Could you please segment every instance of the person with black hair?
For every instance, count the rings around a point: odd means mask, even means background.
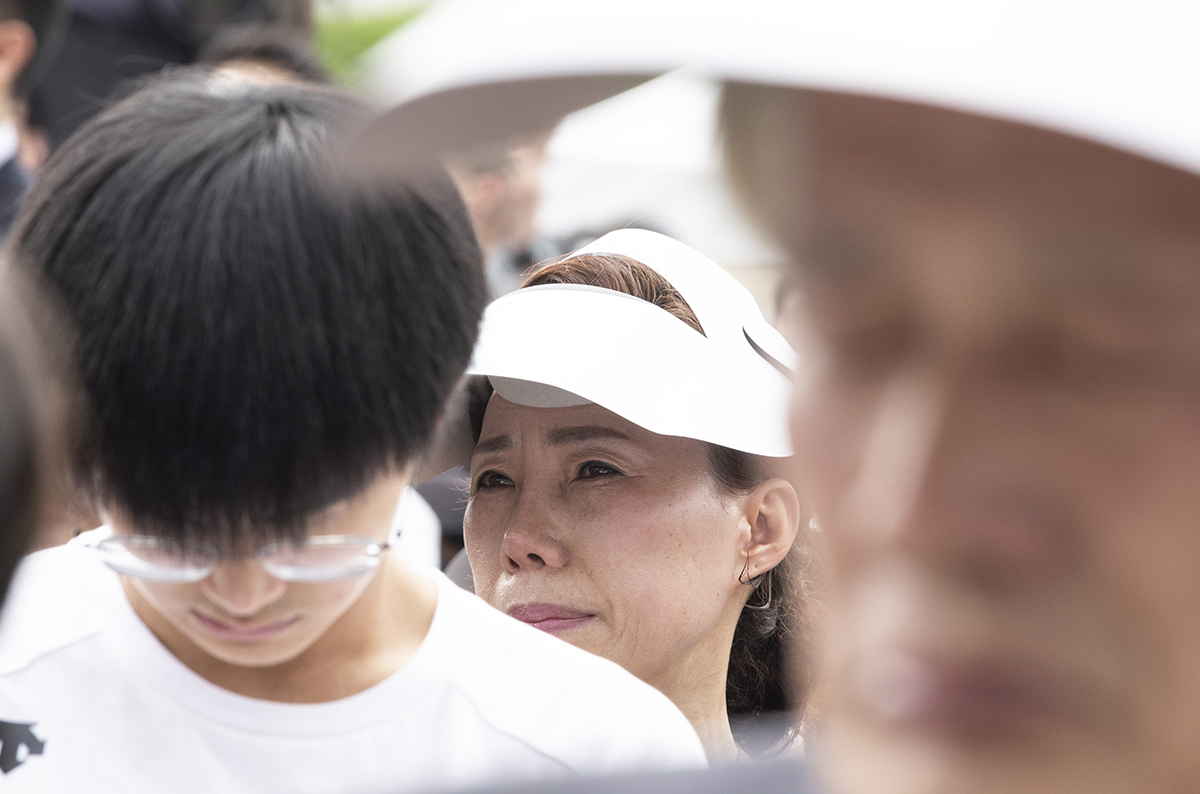
[[[766,322],[750,294],[721,268],[681,242],[647,230],[623,229],[605,235],[585,248],[529,274],[522,288],[495,301],[487,311],[470,373],[487,376],[486,406],[476,405],[470,493],[463,530],[477,594],[510,615],[620,664],[670,697],[698,730],[711,762],[781,752],[796,740],[808,682],[789,680],[791,671],[803,669],[806,595],[802,546],[790,555],[802,521],[799,497],[790,482],[772,474],[791,452],[784,437],[789,380],[783,371],[793,352]]]
[[[0,236],[7,232],[15,217],[21,200],[28,188],[29,178],[19,161],[20,131],[25,122],[25,104],[52,51],[65,18],[65,3],[61,0],[0,0]]]
[[[462,202],[440,171],[371,186],[335,173],[328,142],[367,117],[366,104],[344,92],[311,86],[255,85],[201,70],[159,79],[89,123],[49,161],[14,231],[13,255],[56,287],[78,327],[77,357],[92,414],[78,464],[108,522],[67,545],[32,555],[21,570],[0,634],[0,721],[26,726],[44,751],[5,771],[5,791],[358,792],[436,787],[643,766],[703,764],[702,747],[685,719],[664,697],[619,669],[501,616],[435,572],[419,572],[387,549],[387,536],[399,494],[472,350],[485,292],[480,258]]]

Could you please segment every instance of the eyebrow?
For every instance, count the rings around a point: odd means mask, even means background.
[[[477,443],[473,451],[473,455],[478,455],[497,452],[507,451],[513,447],[513,442],[511,436],[505,435],[498,435]]]
[[[600,426],[578,426],[576,427],[558,428],[547,433],[546,440],[551,446],[564,446],[599,439],[631,440],[628,435],[612,428]]]
[[[552,446],[566,446],[598,439],[632,440],[628,435],[615,429],[601,426],[576,426],[551,430],[546,435],[546,442]],[[479,441],[473,451],[473,456],[507,451],[513,448],[512,436],[500,435]]]

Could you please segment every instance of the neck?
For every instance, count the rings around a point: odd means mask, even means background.
[[[665,692],[691,723],[700,739],[710,763],[714,764],[738,760],[740,750],[734,739],[731,729],[725,700],[724,671],[720,673],[720,687],[699,686],[690,688],[682,687],[683,691]]]
[[[726,700],[726,682],[733,637],[742,604],[736,603],[703,641],[678,663],[661,675],[646,680],[666,695],[693,725],[704,747],[710,764],[737,760],[741,752],[731,732]]]

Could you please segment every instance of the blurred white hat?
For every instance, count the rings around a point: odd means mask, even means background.
[[[487,375],[501,397],[518,404],[546,408],[595,403],[651,432],[700,440],[763,456],[791,455],[786,426],[793,350],[764,319],[751,294],[720,267],[683,243],[651,231],[627,229],[609,233],[575,254],[616,254],[641,262],[665,277],[691,307],[705,333],[699,332],[663,308],[626,294],[591,286],[548,284],[521,289],[495,300],[486,310],[469,374]]]
[[[1066,132],[1200,174],[1200,4],[1192,0],[903,0],[740,0],[736,3],[696,0],[442,0],[376,52],[375,74],[391,75],[377,86],[377,95],[393,106],[360,141],[356,157],[374,167],[399,167],[428,155],[545,128],[563,115],[679,66],[724,80],[859,93],[934,104]]]

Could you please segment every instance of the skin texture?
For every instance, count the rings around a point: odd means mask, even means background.
[[[137,614],[175,656],[207,680],[242,695],[284,702],[326,702],[363,691],[398,670],[417,650],[430,625],[436,603],[435,585],[411,569],[398,557],[385,551],[382,563],[373,571],[353,579],[321,583],[291,583],[273,578],[252,558],[223,561],[207,579],[191,584],[160,583],[122,576],[125,591]],[[310,534],[341,534],[368,537],[385,544],[399,494],[407,481],[407,473],[381,476],[358,495],[333,506],[313,520]],[[233,637],[212,628],[210,619],[239,629],[280,628],[263,636]],[[128,523],[113,515],[114,532],[133,535]]]
[[[808,102],[800,175],[808,189],[795,215],[804,243],[794,246],[802,297],[789,332],[812,366],[798,385],[792,414],[797,478],[813,501],[824,563],[826,722],[815,746],[832,790],[839,792],[1020,792],[1193,791],[1200,788],[1200,620],[1200,179],[1087,142],[1001,122],[903,103],[822,93]]]
[[[715,486],[701,442],[651,433],[596,405],[553,409],[520,407],[493,395],[486,411],[480,440],[472,459],[472,491],[463,527],[477,592],[494,607],[527,619],[539,616],[521,611],[532,605],[547,605],[579,615],[578,619],[539,626],[582,648],[617,662],[670,697],[692,721],[712,757],[736,755],[724,702],[725,676],[734,628],[750,589],[737,581],[745,563],[751,576],[779,564],[794,539],[799,512],[794,490],[783,480],[769,480],[745,496],[726,495]]]

